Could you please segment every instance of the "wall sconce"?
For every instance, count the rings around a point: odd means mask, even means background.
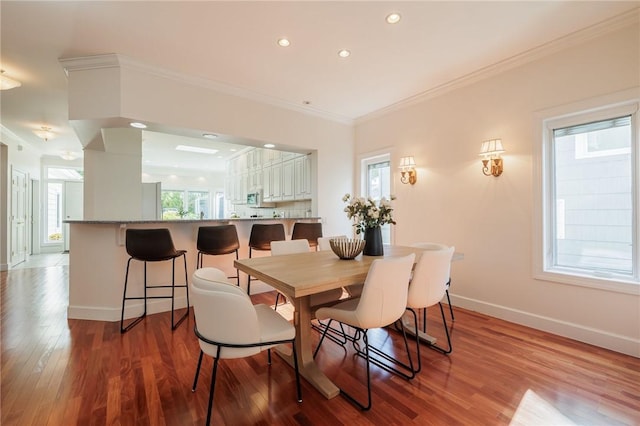
[[[415,162],[413,156],[409,156],[407,157],[402,157],[400,160],[400,164],[401,176],[400,181],[404,184],[410,184],[412,185],[416,183],[417,179],[417,174],[415,168]]]
[[[0,70],[0,90],[7,90],[21,86],[21,82],[20,82],[5,75],[5,71],[4,70]]]
[[[35,129],[34,134],[45,141],[45,142],[55,137],[55,134],[53,133],[51,128],[46,126],[41,126],[41,130],[36,130]]]
[[[501,139],[495,139],[482,142],[480,155],[483,157],[482,162],[483,166],[482,171],[484,175],[497,177],[501,175],[503,171],[503,161],[499,154],[505,151],[502,145]]]

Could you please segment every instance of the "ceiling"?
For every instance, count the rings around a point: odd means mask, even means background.
[[[68,122],[67,79],[58,59],[114,53],[180,74],[205,79],[267,101],[341,121],[349,122],[540,46],[639,7],[639,1],[534,1],[530,2],[434,1],[393,2],[375,1],[282,1],[226,1],[138,1],[56,1],[34,2],[0,1],[1,35],[1,67],[8,75],[23,82],[21,87],[0,92],[2,135],[34,146],[45,155],[57,155],[68,150],[80,155],[82,146]],[[217,142],[144,132],[143,158],[158,166],[204,168],[212,167],[211,159],[201,155],[176,155],[174,145],[204,143],[209,147]],[[32,132],[44,125],[51,127],[56,137],[44,143]],[[220,138],[224,155],[233,155],[226,144],[245,143],[227,135]],[[402,18],[398,24],[387,24],[384,17],[391,12],[399,12]],[[285,36],[292,42],[288,48],[279,47],[276,40]],[[339,58],[339,49],[350,49],[351,57]]]

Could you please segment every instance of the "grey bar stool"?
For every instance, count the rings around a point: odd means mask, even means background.
[[[238,250],[240,246],[236,227],[233,223],[227,225],[199,227],[197,239],[197,268],[203,268],[204,255],[211,255],[215,256],[235,253],[236,261],[238,258]],[[226,278],[236,278],[238,287],[240,284],[238,271],[235,276],[230,276]]]
[[[309,246],[317,250],[318,244],[318,238],[323,237],[322,228],[322,222],[315,223],[296,222],[294,225],[291,238],[292,240],[303,239],[307,239],[309,243]]]
[[[169,229],[161,228],[159,229],[126,229],[126,250],[130,257],[127,264],[123,295],[120,331],[124,333],[140,322],[147,315],[147,299],[171,299],[171,325],[173,331],[189,314],[189,295],[186,258],[186,250],[176,250],[173,243]],[[154,262],[167,261],[172,260],[172,276],[170,285],[147,285],[147,262]],[[127,296],[127,289],[131,260],[144,261],[144,296]],[[144,310],[142,315],[136,318],[125,327],[124,320],[125,303],[129,300],[144,300]],[[186,289],[187,306],[184,315],[174,324],[175,287]],[[185,285],[175,285],[175,259],[182,256],[184,260]],[[147,288],[171,288],[171,295],[165,295],[147,296]]]
[[[271,241],[280,241],[285,240],[285,231],[282,223],[275,224],[253,224],[251,230],[249,241],[249,256],[251,259],[253,250],[264,251],[271,251]],[[252,278],[248,275],[247,286],[247,294],[250,294],[250,285]]]

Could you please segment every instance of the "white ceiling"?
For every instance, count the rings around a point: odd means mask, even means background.
[[[0,92],[2,133],[37,147],[45,154],[56,155],[64,151],[81,152],[81,145],[68,123],[67,80],[58,59],[112,53],[118,53],[150,65],[232,87],[248,94],[343,121],[354,120],[535,48],[638,7],[639,1],[534,1],[530,2],[434,1],[393,2],[373,1],[290,1],[278,2],[202,1],[188,2],[172,1],[32,2],[3,0],[0,4],[1,32],[1,69],[22,82],[22,87]],[[143,159],[168,166],[212,167],[206,156],[177,156],[171,146],[185,141],[146,132]],[[57,135],[45,143],[32,133],[42,125],[50,126]],[[396,25],[388,25],[383,18],[391,11],[399,12],[403,19]],[[283,36],[291,40],[291,47],[281,48],[275,42]],[[338,57],[337,52],[345,47],[353,53],[346,60]],[[222,143],[238,142],[232,137],[224,136]]]

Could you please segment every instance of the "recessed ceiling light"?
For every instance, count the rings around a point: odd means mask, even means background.
[[[205,133],[202,136],[205,138],[210,139],[214,139],[218,137],[219,136],[215,134]]]
[[[235,152],[238,150],[234,148],[231,148],[230,150],[231,152]]]
[[[386,19],[386,22],[390,24],[394,24],[399,22],[401,18],[400,14],[396,13],[392,13],[388,15],[387,15],[385,19]]]
[[[204,148],[192,146],[184,145],[179,145],[174,149],[181,151],[200,153],[207,154],[214,154],[218,152],[218,150],[214,149]]]
[[[139,122],[131,122],[130,125],[132,127],[140,129],[144,129],[148,127],[144,124]]]
[[[278,38],[277,44],[282,47],[286,47],[290,46],[290,41],[286,38],[280,38],[279,40]]]
[[[346,49],[343,49],[339,51],[338,54],[341,58],[345,58],[349,57],[351,53],[350,51]]]
[[[275,145],[270,143],[267,143],[263,145],[265,148],[275,148]]]

